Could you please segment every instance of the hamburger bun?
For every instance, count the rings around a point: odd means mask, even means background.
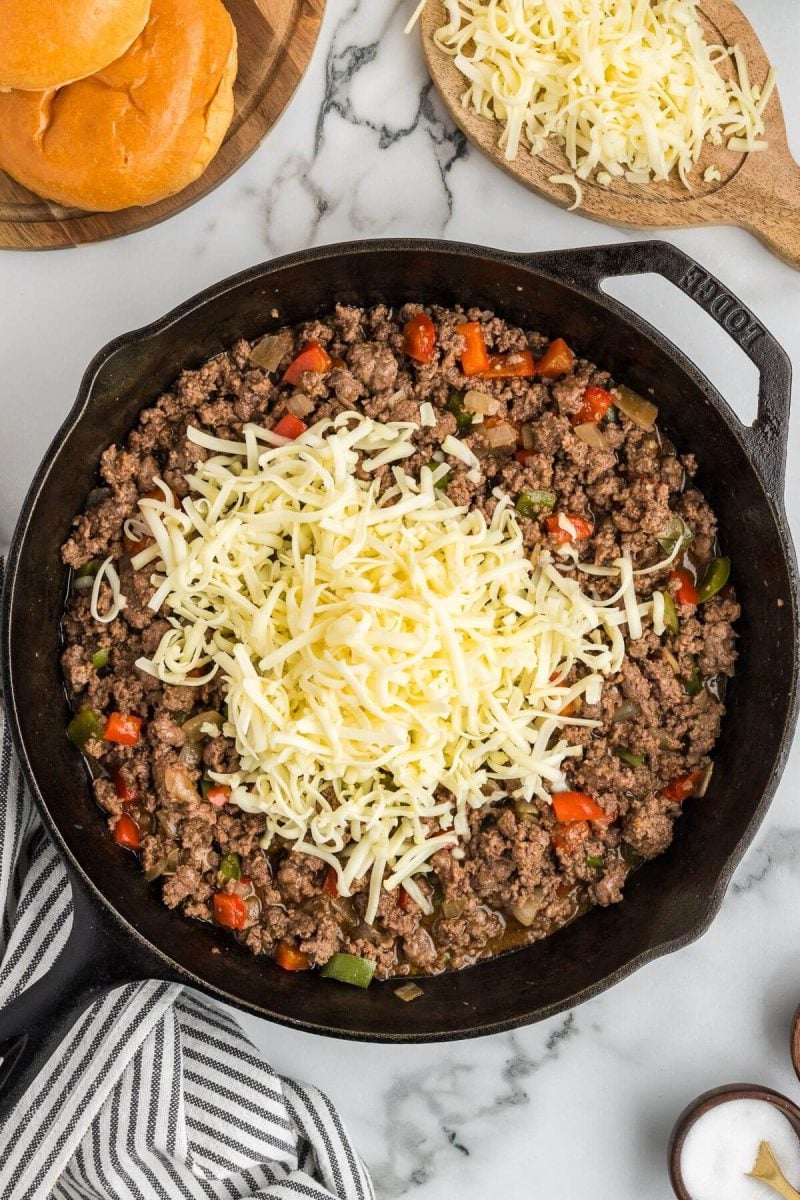
[[[86,77],[105,67],[123,54],[143,30],[149,15],[150,0],[0,0],[0,89],[45,90]]]
[[[123,56],[93,76],[48,92],[12,92],[0,94],[0,167],[22,185],[55,202],[92,211],[108,211],[154,203],[183,189],[202,173],[219,148],[233,115],[233,88],[237,67],[236,29],[221,0],[153,0],[146,28]]]

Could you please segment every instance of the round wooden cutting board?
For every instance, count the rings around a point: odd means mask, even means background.
[[[233,120],[221,149],[202,176],[178,194],[150,206],[98,214],[64,208],[41,199],[0,172],[0,247],[22,249],[57,248],[106,239],[153,225],[187,207],[222,182],[247,159],[283,112],[310,61],[321,23],[326,0],[225,0],[238,34],[239,68],[235,89],[235,110]]]
[[[588,217],[623,227],[641,229],[733,224],[748,228],[791,265],[800,268],[800,167],[789,152],[783,115],[777,92],[773,92],[764,112],[768,150],[745,155],[717,147],[706,147],[692,176],[693,190],[689,193],[677,179],[643,187],[616,180],[607,188],[588,180],[582,182],[583,198],[577,210]],[[568,162],[555,140],[542,155],[534,157],[521,148],[515,161],[508,162],[497,144],[503,126],[465,108],[460,100],[468,84],[451,59],[436,46],[433,34],[447,22],[443,0],[429,0],[421,20],[423,48],[431,76],[451,117],[475,146],[526,186],[568,208],[575,200],[573,188],[549,182],[551,176],[571,172]],[[698,8],[709,42],[740,46],[746,58],[753,83],[763,84],[769,69],[767,56],[748,20],[730,0],[701,0]],[[706,183],[702,172],[713,162],[721,172],[721,181]],[[733,73],[734,68],[726,61],[724,71]]]

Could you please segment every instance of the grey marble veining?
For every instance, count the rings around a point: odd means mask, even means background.
[[[657,961],[590,1003],[530,1029],[447,1046],[382,1047],[330,1041],[244,1019],[248,1030],[278,1068],[324,1087],[340,1106],[374,1172],[380,1197],[430,1200],[545,1197],[549,1200],[668,1200],[664,1147],[674,1117],[693,1095],[725,1080],[751,1077],[800,1097],[788,1060],[787,1030],[800,996],[800,751],[796,748],[766,823],[738,870],[719,916],[705,936],[686,951]],[[592,223],[535,198],[469,148],[446,119],[427,78],[417,40],[402,35],[412,0],[330,0],[311,69],[286,113],[256,154],[226,183],[181,216],[142,233],[98,246],[46,254],[7,253],[0,256],[0,548],[7,544],[27,482],[73,398],[86,363],[107,339],[152,319],[219,278],[273,255],[328,242],[387,235],[444,237],[526,251],[640,237]],[[671,238],[727,282],[800,362],[800,278],[741,230],[723,228],[677,231]],[[685,299],[644,279],[626,284],[625,301],[660,323],[746,415],[753,408],[753,380],[732,348]],[[793,151],[800,159],[800,21],[795,0],[740,0],[777,66]],[[800,410],[795,407],[786,498],[795,530],[800,528]]]

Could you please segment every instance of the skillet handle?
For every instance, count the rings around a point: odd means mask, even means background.
[[[740,434],[750,456],[758,467],[770,495],[779,501],[784,490],[791,396],[791,364],[783,348],[747,307],[717,279],[691,257],[670,243],[653,240],[625,242],[605,246],[581,248],[522,257],[568,284],[574,284],[586,291],[598,293],[605,278],[656,272],[678,287],[713,318],[748,356],[759,371],[758,414],[752,426],[740,425]],[[630,311],[610,297],[604,296],[603,301],[622,312]]]
[[[48,973],[0,1009],[0,1126],[49,1060],[56,1055],[63,1040],[89,1006],[115,988],[134,981],[141,981],[158,972],[126,944],[124,955],[120,951],[120,938],[70,870],[73,904],[72,928],[66,945]]]

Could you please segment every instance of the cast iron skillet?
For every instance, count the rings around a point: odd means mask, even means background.
[[[3,1103],[10,1106],[88,1003],[122,982],[154,977],[191,984],[226,1002],[286,1025],[345,1038],[392,1042],[446,1040],[503,1030],[547,1017],[600,992],[656,956],[683,946],[703,932],[717,911],[732,870],[762,820],[786,760],[797,701],[796,565],[782,502],[790,396],[790,367],[784,352],[744,306],[696,263],[666,243],[648,242],[520,256],[465,245],[418,241],[382,241],[325,247],[254,268],[206,291],[161,320],[106,346],[89,367],[74,407],[46,456],[26,499],[9,559],[2,613],[2,650],[6,702],[17,751],[44,820],[70,871],[75,901],[74,925],[67,948],[47,977],[0,1013]],[[374,985],[366,992],[323,981],[315,974],[290,974],[237,948],[226,934],[168,911],[147,886],[133,857],[112,844],[102,813],[93,805],[82,761],[63,735],[68,715],[59,666],[59,628],[65,585],[58,550],[95,480],[100,452],[109,442],[123,440],[140,410],[172,382],[180,368],[199,364],[238,338],[325,313],[337,298],[349,303],[466,302],[487,306],[518,324],[564,336],[575,349],[642,392],[654,387],[664,425],[682,448],[698,454],[702,486],[717,514],[743,610],[739,659],[707,799],[689,804],[670,851],[631,878],[623,905],[593,912],[544,942],[484,964],[426,981],[424,998],[408,1005],[397,1001],[390,985]],[[761,371],[758,418],[745,428],[709,382],[666,338],[599,290],[604,277],[656,271],[673,282],[716,317]]]

